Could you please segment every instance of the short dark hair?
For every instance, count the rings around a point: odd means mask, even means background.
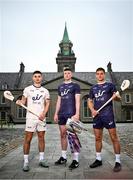
[[[100,67],[96,69],[96,73],[98,71],[103,71],[105,75],[105,69],[101,67]]]
[[[33,72],[33,76],[35,74],[41,74],[42,76],[42,72],[38,70],[37,70]]]
[[[72,71],[70,67],[68,66],[67,66],[63,68],[63,71]]]

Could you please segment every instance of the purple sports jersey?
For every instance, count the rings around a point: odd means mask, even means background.
[[[94,109],[97,110],[106,102],[107,102],[107,100],[111,98],[114,92],[116,92],[116,88],[114,84],[107,82],[106,82],[102,84],[97,84],[91,87],[93,88],[90,89],[89,98],[90,99],[92,99],[94,103]],[[113,110],[113,106],[112,101],[100,111],[100,116],[112,116]]]
[[[80,86],[77,84],[73,82],[69,83],[65,83],[61,84],[58,88],[58,95],[61,96],[61,102],[60,109],[58,114],[61,115],[66,116],[70,115],[71,116],[75,114],[76,113],[75,98],[75,94],[80,94]]]

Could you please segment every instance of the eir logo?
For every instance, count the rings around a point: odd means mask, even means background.
[[[36,96],[37,97],[32,97],[32,99],[33,101],[40,100],[40,99],[42,96],[41,94],[40,97],[38,93]]]
[[[70,90],[71,89],[65,89],[63,90],[65,91],[61,92],[61,96],[63,96],[67,95]]]
[[[95,98],[99,98],[99,97],[103,96],[103,95],[105,91],[106,90],[100,91],[99,89],[99,92],[95,94]]]

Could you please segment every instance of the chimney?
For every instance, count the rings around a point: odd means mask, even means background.
[[[112,72],[112,63],[110,61],[107,65],[107,70],[108,72]]]
[[[23,74],[25,67],[24,65],[21,61],[20,68],[20,72],[22,72]]]

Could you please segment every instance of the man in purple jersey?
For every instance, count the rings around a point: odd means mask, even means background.
[[[70,118],[76,121],[77,120],[79,120],[80,106],[80,86],[72,81],[72,72],[70,68],[69,67],[65,67],[67,68],[64,68],[64,81],[58,88],[58,98],[57,100],[55,113],[54,117],[54,121],[59,124],[60,135],[61,141],[61,146],[62,150],[61,157],[55,163],[55,165],[66,164],[67,160],[67,134],[66,125],[65,127],[68,118]],[[73,169],[78,167],[79,165],[78,159],[79,155],[79,153],[78,152],[74,152],[73,155],[73,160],[70,166],[69,165],[69,169]]]
[[[95,162],[90,165],[90,168],[94,168],[102,165],[102,160],[101,156],[102,144],[103,130],[104,126],[108,130],[111,140],[112,141],[115,155],[115,165],[113,169],[116,173],[117,172],[121,170],[120,153],[120,145],[116,130],[116,127],[114,119],[113,106],[112,101],[107,105],[98,113],[97,111],[106,101],[112,97],[113,97],[113,100],[120,100],[120,97],[117,97],[115,93],[116,93],[116,89],[114,84],[105,81],[105,71],[103,68],[99,68],[96,70],[96,74],[97,84],[91,87],[88,100],[88,107],[90,108],[92,115],[93,118],[94,116],[93,122],[93,126],[95,137],[96,157],[96,158]]]

